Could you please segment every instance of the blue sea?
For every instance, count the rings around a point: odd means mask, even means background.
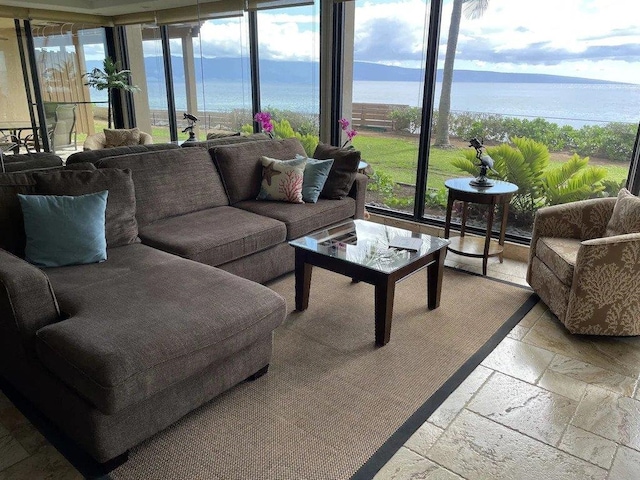
[[[570,125],[576,128],[586,125],[600,124],[613,122],[636,123],[640,122],[640,85],[612,84],[554,84],[532,83],[469,83],[457,82],[452,86],[451,110],[455,112],[469,112],[504,115],[525,118],[541,117],[561,125]],[[353,85],[353,103],[380,103],[419,106],[421,102],[423,85],[417,82],[356,81]],[[310,113],[318,113],[317,85],[276,84],[263,84],[261,86],[262,110],[272,108]],[[229,111],[240,108],[251,110],[251,98],[248,86],[233,82],[209,81],[198,85],[198,101],[208,111]],[[163,84],[150,85],[150,108],[156,110],[166,110],[166,96]],[[177,111],[186,110],[186,97],[184,84],[175,84]],[[438,82],[436,90],[435,109],[438,104],[440,87]]]

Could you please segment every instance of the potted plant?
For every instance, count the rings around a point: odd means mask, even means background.
[[[111,57],[106,57],[103,63],[103,69],[95,68],[90,72],[83,74],[87,79],[86,85],[94,88],[99,91],[103,90],[107,90],[108,115],[108,128],[112,127],[112,105],[113,99],[112,90],[120,90],[126,92],[136,92],[141,90],[138,86],[130,84],[131,74],[131,70],[119,70],[116,61],[115,63]]]

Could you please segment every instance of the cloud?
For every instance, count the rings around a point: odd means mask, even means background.
[[[417,42],[415,34],[401,19],[393,18],[389,19],[373,18],[361,25],[356,34],[356,44],[354,50],[354,59],[358,61],[379,62],[389,62],[421,60],[423,56],[422,44]]]

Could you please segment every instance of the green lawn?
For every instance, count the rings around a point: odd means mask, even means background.
[[[387,136],[366,132],[353,138],[353,146],[362,152],[362,158],[370,164],[374,170],[382,171],[392,176],[394,182],[415,185],[416,179],[418,148],[418,137],[411,137]],[[431,148],[429,158],[428,187],[436,190],[442,188],[446,179],[455,176],[464,176],[468,175],[451,165],[452,159],[460,157],[464,149],[458,148],[447,149]],[[629,166],[595,161],[590,164],[603,166],[609,172],[608,179],[622,181],[626,179]],[[560,154],[551,154],[550,168],[556,167],[564,162],[565,158]]]

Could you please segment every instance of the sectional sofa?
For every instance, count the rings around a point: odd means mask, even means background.
[[[211,148],[170,149],[107,157],[96,162],[53,171],[0,174],[0,375],[100,463],[109,461],[237,383],[266,372],[271,356],[272,332],[285,319],[286,307],[284,299],[261,283],[294,269],[294,256],[288,240],[347,218],[363,216],[366,178],[358,174],[346,199],[321,199],[316,204],[290,204],[255,200],[261,181],[261,155],[284,160],[305,152],[297,139],[278,141],[261,141]],[[105,220],[107,259],[100,263],[40,268],[24,260],[25,235],[17,194],[80,195],[108,190]]]

